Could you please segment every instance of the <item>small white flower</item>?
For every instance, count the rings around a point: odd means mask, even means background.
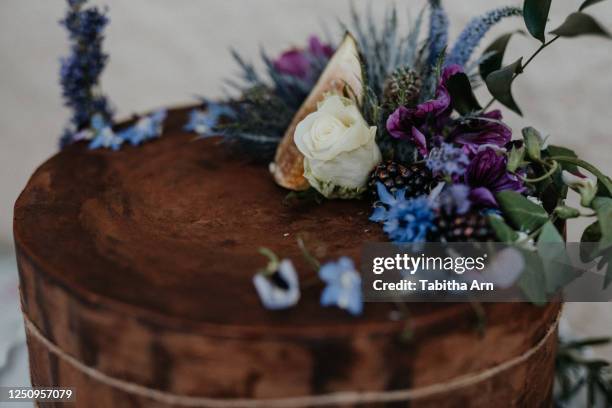
[[[273,310],[277,310],[289,308],[297,304],[300,298],[299,280],[295,269],[291,261],[285,258],[278,265],[278,270],[271,275],[267,275],[263,273],[256,274],[253,278],[253,283],[259,296],[261,301],[266,308]]]
[[[376,127],[370,127],[364,119],[355,103],[351,100],[337,95],[329,95],[319,105],[317,111],[312,113],[299,123],[294,134],[294,139],[297,147],[304,156],[304,175],[311,185],[327,198],[354,198],[365,191],[369,173],[382,159],[380,151],[375,141]]]
[[[595,198],[597,191],[597,185],[595,181],[587,177],[583,177],[577,176],[563,169],[562,174],[562,179],[565,184],[572,189],[580,194],[581,198],[581,205],[585,207],[590,206],[591,202]]]

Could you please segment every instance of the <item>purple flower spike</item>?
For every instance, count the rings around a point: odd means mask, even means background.
[[[471,161],[465,174],[465,182],[473,188],[469,198],[474,202],[487,206],[497,206],[494,196],[495,193],[502,191],[509,190],[521,193],[525,191],[523,183],[517,176],[507,171],[507,157],[504,155],[499,155],[493,148],[487,147],[477,152]]]
[[[485,114],[478,118],[457,126],[451,135],[451,139],[458,143],[470,146],[474,146],[488,144],[499,146],[504,146],[511,140],[512,134],[511,129],[501,122],[502,118],[502,113],[498,110],[494,110]]]

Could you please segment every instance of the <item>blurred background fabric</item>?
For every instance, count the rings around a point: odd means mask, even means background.
[[[116,107],[119,118],[158,107],[195,101],[194,96],[218,97],[223,95],[222,81],[237,71],[228,51],[230,46],[257,62],[261,45],[272,55],[292,45],[302,45],[310,33],[320,33],[324,26],[339,35],[337,19],[348,20],[349,0],[95,0],[93,4],[109,6],[111,20],[104,47],[112,57],[103,78],[103,87]],[[1,0],[0,7],[0,309],[0,367],[15,366],[10,370],[0,370],[0,384],[15,384],[27,380],[16,289],[17,276],[12,249],[12,214],[14,201],[36,167],[57,150],[57,142],[69,112],[63,107],[58,82],[59,57],[68,53],[66,34],[58,24],[66,9],[63,0]],[[539,129],[555,143],[569,147],[608,174],[612,174],[612,42],[593,37],[561,40],[545,50],[515,83],[514,95],[526,116],[522,118],[506,110],[505,116],[517,136],[523,126],[531,125]],[[612,335],[612,304],[572,304],[565,308],[569,324],[578,335]],[[501,5],[521,5],[519,0],[446,0],[451,22],[452,40],[472,17]],[[538,42],[526,36],[513,36],[505,61],[529,55],[538,47]],[[581,0],[555,0],[552,6],[550,28],[560,24],[565,16],[578,8]],[[419,13],[425,2],[414,0],[395,0],[404,22]],[[612,27],[612,2],[604,2],[589,9],[606,27]],[[482,45],[487,45],[500,33],[522,27],[522,21],[516,17],[497,26]],[[364,11],[370,3],[376,14],[382,14],[389,0],[354,1],[356,7]],[[584,223],[569,229],[569,241],[577,241]],[[612,360],[612,349],[597,351]],[[486,91],[479,89],[482,100]]]

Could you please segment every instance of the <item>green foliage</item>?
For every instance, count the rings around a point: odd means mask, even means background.
[[[522,195],[512,191],[502,191],[495,196],[504,215],[514,227],[521,231],[529,233],[535,231],[542,226],[548,221],[549,217],[545,210],[541,206],[534,203]]]
[[[481,78],[484,80],[493,72],[501,69],[506,49],[512,36],[516,33],[522,33],[522,31],[517,31],[504,34],[499,37],[495,40],[483,51],[483,56],[489,55],[479,64],[479,70]]]
[[[543,43],[545,42],[545,29],[549,13],[552,0],[524,0],[523,13],[525,23],[528,30],[533,37],[539,40]]]
[[[602,1],[604,0],[585,0],[581,5],[579,9],[580,12],[588,7],[589,7]]]
[[[511,243],[515,242],[518,238],[518,233],[509,226],[504,222],[503,218],[496,215],[488,215],[488,223],[493,229],[499,242],[506,243]]]
[[[598,406],[612,406],[612,373],[610,363],[600,359],[588,357],[584,349],[588,347],[592,347],[609,344],[612,339],[601,337],[570,341],[564,341],[560,340],[556,357],[555,376],[560,389],[556,396],[556,405],[562,407],[577,404],[576,398],[582,390],[586,390],[586,401],[584,405],[589,407]]]
[[[594,18],[587,14],[580,12],[574,12],[568,16],[564,22],[557,28],[550,33],[562,37],[575,37],[585,35],[592,35],[601,36],[607,38],[612,38],[611,34],[597,22]]]
[[[450,77],[447,83],[447,88],[450,94],[453,108],[462,115],[465,115],[475,111],[478,111],[482,109],[474,93],[468,76],[464,73],[458,73]]]
[[[507,107],[521,116],[523,114],[515,101],[511,91],[512,84],[515,77],[522,69],[522,57],[513,63],[491,73],[486,78],[485,82],[489,91],[494,98]]]

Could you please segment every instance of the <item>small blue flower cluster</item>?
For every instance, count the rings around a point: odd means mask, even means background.
[[[383,230],[393,242],[400,243],[421,243],[426,241],[428,232],[434,227],[433,223],[435,216],[434,212],[427,197],[423,195],[415,198],[406,199],[404,189],[400,189],[393,195],[387,190],[383,184],[379,182],[377,185],[377,189],[380,202],[374,211],[370,218],[371,221],[383,224]]]
[[[319,271],[319,278],[327,284],[321,295],[320,303],[324,306],[336,306],[349,312],[354,315],[360,315],[363,310],[363,299],[361,283],[361,278],[354,265],[353,261],[347,257],[342,257],[336,262],[331,262],[323,265]]]
[[[231,118],[235,116],[235,112],[226,104],[209,101],[204,101],[205,109],[195,109],[190,112],[188,122],[184,128],[187,131],[194,132],[203,137],[216,135],[214,134],[219,132],[215,130],[223,116]]]
[[[457,64],[461,66],[465,66],[469,60],[473,52],[490,28],[504,18],[514,16],[522,16],[522,8],[508,6],[492,10],[481,16],[472,19],[461,33],[458,38],[456,43],[450,52],[446,61],[447,65]]]
[[[447,176],[453,178],[464,174],[470,161],[466,154],[461,148],[455,147],[451,144],[446,143],[442,143],[440,147],[432,149],[426,160],[426,164],[435,176]]]
[[[72,142],[74,134],[88,125],[95,115],[99,115],[108,122],[112,119],[112,110],[106,97],[99,92],[98,88],[100,76],[108,60],[108,55],[102,51],[103,31],[109,21],[106,15],[96,7],[81,9],[86,0],[68,0],[69,9],[65,18],[61,23],[68,31],[71,42],[71,54],[67,57],[61,59],[60,79],[65,105],[73,111],[70,125],[61,140],[62,146]]]
[[[446,47],[448,42],[448,36],[449,20],[445,10],[442,6],[440,0],[429,0],[431,10],[430,13],[428,41],[429,41],[429,48],[428,61],[429,65],[434,65],[440,55]]]
[[[113,131],[111,125],[101,115],[97,114],[92,118],[90,131],[91,141],[89,145],[90,149],[106,148],[117,150],[126,142],[130,143],[135,146],[151,139],[159,137],[162,133],[163,129],[163,123],[167,115],[166,110],[162,109],[141,118],[133,125],[117,133]]]

